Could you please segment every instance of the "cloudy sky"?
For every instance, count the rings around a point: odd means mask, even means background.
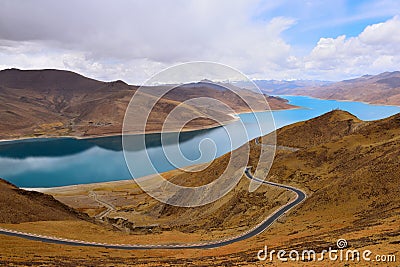
[[[140,84],[164,68],[188,61],[213,61],[229,65],[241,71],[252,78],[263,79],[305,79],[338,80],[387,71],[400,70],[400,0],[368,0],[364,1],[326,0],[234,0],[196,0],[88,1],[72,0],[64,1],[42,0],[31,1],[15,0],[0,0],[0,69],[11,68],[31,69],[54,68],[71,70],[93,78],[104,80],[121,79],[130,83]]]

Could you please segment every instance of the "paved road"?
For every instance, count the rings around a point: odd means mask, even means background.
[[[116,209],[113,205],[101,200],[99,200],[97,195],[94,191],[90,191],[89,194],[90,197],[94,197],[92,198],[101,205],[105,206],[108,209],[102,212],[101,212],[94,217],[98,219],[103,219],[105,217],[112,211],[116,210]]]
[[[258,182],[285,189],[296,193],[297,197],[293,200],[286,204],[269,216],[259,224],[247,231],[237,236],[228,238],[221,240],[195,243],[179,244],[144,245],[132,244],[115,244],[92,242],[59,238],[56,237],[39,235],[0,228],[0,234],[19,237],[32,240],[66,245],[99,247],[116,249],[137,250],[160,249],[207,249],[220,247],[240,241],[244,240],[257,235],[263,232],[269,227],[280,217],[291,209],[299,204],[306,198],[306,194],[301,190],[291,186],[270,182],[258,179],[252,176],[249,167],[245,169],[245,175],[250,179],[256,180]]]

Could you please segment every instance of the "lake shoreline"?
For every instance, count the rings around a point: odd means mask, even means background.
[[[33,188],[35,187],[21,187],[19,188],[28,191],[34,191],[44,193],[65,193],[71,191],[77,190],[81,190],[93,187],[102,187],[106,186],[123,184],[136,183],[135,180],[150,181],[155,178],[155,174],[147,176],[131,179],[117,180],[113,181],[99,182],[83,184],[76,184],[63,186],[43,187]]]
[[[40,171],[46,171],[42,176],[36,176],[40,178],[37,182],[15,183],[24,188],[43,190],[50,190],[45,188],[58,187],[74,185],[82,185],[96,183],[121,181],[129,179],[133,176],[125,171],[125,164],[122,164],[123,158],[119,152],[106,145],[110,140],[104,139],[103,143],[90,143],[90,147],[95,146],[99,147],[104,154],[98,154],[91,151],[89,159],[86,154],[82,155],[81,151],[87,151],[84,145],[77,148],[76,155],[71,152],[73,156],[71,159],[80,159],[70,162],[63,160],[50,167],[43,168],[36,164],[32,164],[32,159],[26,159],[26,156],[21,156],[22,161],[17,159],[13,159],[17,153],[23,153],[25,152],[17,152],[26,148],[22,141],[19,145],[21,149],[13,152],[13,144],[4,148],[11,155],[3,169],[3,176],[9,175],[16,172],[25,165],[27,169],[26,174],[28,176],[32,166]],[[391,116],[400,112],[400,107],[396,106],[387,106],[349,101],[327,100],[306,96],[295,96],[285,95],[292,105],[300,107],[292,110],[281,110],[273,111],[274,120],[276,129],[301,121],[310,119],[335,109],[345,110],[365,121],[370,121],[385,118]],[[222,136],[223,129],[216,129],[206,133],[200,133],[199,137],[193,137],[193,143],[196,147],[192,149],[188,142],[183,148],[188,153],[192,153],[192,151],[197,151],[198,146],[196,138],[204,139],[205,136],[217,141],[220,147],[220,153],[228,152],[229,145]],[[252,118],[251,112],[242,112],[243,116],[241,115],[231,121],[242,120],[246,125],[246,131],[250,131],[248,136],[249,140],[257,137],[259,130],[256,119]],[[157,156],[156,149],[160,149],[158,145],[154,145],[152,154],[159,167],[158,171],[162,173],[170,170],[170,164],[163,164],[164,158]],[[35,151],[45,151],[52,148],[43,144],[36,144],[34,149],[33,158],[38,158],[38,162],[43,162],[47,164],[45,159],[39,158],[47,155],[46,152],[42,153],[36,153]],[[67,172],[63,171],[63,173],[55,172],[51,175],[46,173],[56,168],[65,168],[68,172],[71,168],[71,174]],[[143,175],[139,166],[135,175],[139,178],[149,174],[143,168]],[[84,161],[89,167],[85,170],[79,170],[78,175],[75,171],[74,166],[80,168]],[[69,182],[51,182],[52,177],[56,177],[59,179],[68,179]],[[91,178],[80,180],[74,179],[79,176]],[[54,157],[56,159],[63,156],[56,153]],[[24,177],[25,173],[15,175],[18,177]],[[198,154],[193,152],[193,155],[197,160]],[[121,157],[118,161],[114,161],[116,156]],[[39,137],[33,139],[32,143],[41,138]],[[49,184],[42,179],[49,179]],[[49,137],[54,140],[60,137]],[[114,143],[120,139],[116,138]],[[85,148],[80,151],[80,147]],[[51,153],[48,157],[53,157]],[[30,156],[29,151],[26,155]],[[71,143],[65,143],[69,146]],[[99,169],[104,172],[98,172]],[[71,137],[77,139],[82,139],[80,138]],[[89,168],[93,168],[94,172]],[[45,138],[41,137],[46,142]],[[15,144],[18,144],[19,139]]]
[[[321,100],[330,100],[344,102],[357,102],[369,105],[381,106],[396,107],[400,107],[400,103],[399,105],[391,104],[387,104],[372,102],[362,101],[353,99],[345,99],[327,98],[319,97],[307,95],[300,95],[290,94],[286,94],[284,95],[270,95],[272,96],[276,96],[284,98],[284,96],[303,97],[308,97]]]
[[[240,112],[233,114],[227,114],[233,118],[227,121],[220,125],[214,125],[207,127],[206,126],[197,128],[196,127],[184,129],[173,131],[163,131],[163,132],[155,130],[148,131],[145,133],[139,133],[135,132],[127,134],[119,133],[106,134],[81,136],[67,135],[54,136],[50,135],[32,136],[16,138],[6,139],[0,139],[0,144],[9,142],[18,141],[28,141],[32,140],[33,141],[43,139],[62,139],[64,138],[80,140],[101,138],[108,137],[116,137],[124,135],[131,135],[154,134],[168,133],[187,132],[191,132],[205,130],[209,130],[227,125],[240,120],[236,115],[256,113],[262,112],[266,112],[269,110],[256,110],[254,111],[248,111]],[[271,112],[278,111],[294,110],[304,108],[299,106],[295,106],[292,108],[282,109],[278,109],[270,110]]]
[[[79,136],[73,135],[63,135],[55,136],[51,135],[31,136],[12,138],[0,139],[0,144],[14,141],[18,141],[42,139],[48,139],[52,138],[57,139],[67,138],[80,140],[89,139],[108,137],[115,137],[124,135],[122,132],[120,133],[105,134],[95,135]],[[285,96],[296,97],[307,97],[322,100],[328,100],[344,102],[357,102],[369,105],[379,106],[396,107],[400,107],[400,105],[385,104],[354,100],[346,99],[325,98],[306,95],[287,94],[283,95],[275,95],[271,94],[271,96],[281,97],[285,99]],[[163,133],[186,132],[198,131],[203,130],[207,130],[223,126],[234,122],[238,120],[238,118],[234,116],[237,114],[242,114],[262,112],[269,111],[267,110],[258,110],[254,111],[247,111],[239,112],[235,114],[227,114],[233,117],[232,120],[227,121],[220,125],[206,126],[197,128],[195,127],[186,129],[182,129],[179,131],[164,131]],[[292,108],[278,109],[271,109],[271,111],[283,111],[300,109],[308,107],[297,106],[292,104],[293,106]],[[146,134],[159,134],[163,132],[160,131],[152,130],[145,133]],[[128,135],[139,135],[144,133],[137,133],[135,132]]]

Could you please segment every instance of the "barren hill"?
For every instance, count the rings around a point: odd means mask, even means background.
[[[331,141],[338,140],[351,133],[358,125],[362,124],[362,121],[355,116],[346,111],[336,110],[322,115],[307,121],[303,121],[292,124],[277,130],[277,141],[279,145],[291,147],[305,148],[313,145],[317,145]]]
[[[28,70],[9,69],[0,71],[0,138],[13,138],[35,136],[91,136],[121,133],[123,119],[128,103],[138,87],[126,84],[122,81],[106,82],[97,81],[69,71],[55,70]],[[194,96],[204,96],[214,98],[222,101],[230,106],[234,107],[237,112],[245,111],[249,108],[238,100],[234,93],[227,90],[220,90],[206,83],[201,83],[201,88],[179,87],[169,94],[159,100],[153,109],[150,115],[147,127],[147,131],[160,131],[162,123],[170,111],[179,105],[182,101]],[[149,100],[153,99],[152,92],[158,88],[149,86],[144,94],[143,107],[138,106],[135,112],[139,115]],[[277,98],[269,98],[270,104],[273,109],[292,108],[285,100]],[[196,129],[215,125],[214,121],[200,119],[187,126]],[[194,112],[202,115],[204,111],[183,106],[180,114],[190,114]],[[229,121],[233,117],[217,111],[216,117],[222,121]],[[256,102],[261,100],[265,96],[245,91]],[[267,108],[259,105],[260,110]]]
[[[52,196],[37,192],[20,189],[4,180],[0,179],[0,223],[17,223],[41,221],[52,221],[75,220],[79,220],[83,219],[88,220],[89,218],[86,214],[80,213],[53,198]]]

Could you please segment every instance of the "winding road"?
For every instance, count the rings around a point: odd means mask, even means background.
[[[107,208],[106,210],[101,212],[94,217],[101,220],[105,217],[112,211],[116,210],[116,209],[113,205],[101,200],[99,200],[97,195],[96,192],[92,191],[89,192],[89,197],[92,197],[95,201],[101,205],[105,206]]]
[[[237,236],[219,240],[195,243],[177,244],[155,244],[151,245],[129,244],[115,244],[92,242],[60,238],[51,236],[46,236],[23,232],[0,228],[0,234],[4,234],[10,236],[14,236],[32,240],[58,244],[78,246],[84,246],[108,248],[114,249],[137,250],[160,249],[207,249],[220,247],[247,239],[257,235],[269,228],[279,218],[291,209],[299,204],[308,196],[301,190],[291,186],[271,182],[262,180],[255,177],[249,172],[251,167],[247,167],[244,172],[247,177],[261,183],[285,189],[296,193],[297,197],[280,208],[260,223],[251,229]]]

